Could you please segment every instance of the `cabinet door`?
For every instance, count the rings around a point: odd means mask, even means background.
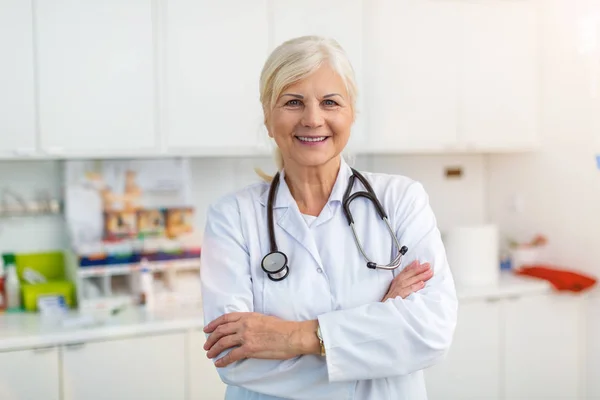
[[[206,357],[206,352],[203,348],[205,341],[205,334],[199,330],[189,331],[189,350],[187,351],[188,359],[189,400],[220,400],[225,398],[226,385],[222,382],[212,361]]]
[[[35,11],[37,28],[40,126],[41,143],[45,152],[60,154],[137,154],[155,149],[155,87],[152,0],[117,0],[99,1],[55,0],[37,2]]]
[[[62,350],[62,360],[63,364],[62,379],[64,400],[103,400],[108,399],[185,400],[185,333],[174,334],[140,337],[101,342],[96,342],[64,346]]]
[[[166,94],[164,122],[164,132],[168,149],[173,152],[184,153],[220,155],[235,154],[252,154],[268,151],[268,136],[263,123],[263,115],[259,97],[259,80],[261,70],[267,56],[268,42],[267,1],[223,0],[217,2],[209,0],[170,0],[161,7],[164,16],[166,85],[164,90]]]
[[[354,70],[358,87],[357,108],[356,118],[348,146],[357,151],[365,145],[367,138],[365,127],[364,76],[363,71],[363,0],[334,0],[330,1],[312,0],[306,0],[301,2],[290,0],[278,0],[272,2],[271,23],[272,29],[271,50],[285,41],[299,36],[316,35],[335,39],[346,52]]]
[[[495,301],[482,300],[460,304],[458,322],[453,343],[445,360],[425,371],[426,382],[429,399],[434,400],[460,399],[465,400],[500,399],[500,317],[500,304]]]
[[[582,311],[580,300],[576,296],[540,295],[514,299],[505,303],[505,346],[503,350],[505,386],[504,390],[506,399],[544,399],[567,400],[577,399],[581,392],[581,380],[583,362],[581,345],[584,341],[581,335]]]
[[[0,353],[0,399],[5,400],[36,400],[40,399],[49,400],[58,400],[60,395],[59,390],[59,357],[57,347],[49,347],[37,349],[7,352]]]
[[[586,351],[585,368],[586,373],[585,384],[585,394],[587,399],[600,399],[600,381],[598,378],[600,375],[600,339],[600,313],[597,311],[600,310],[600,296],[596,290],[595,295],[589,296],[585,302],[585,320],[587,323],[586,329],[585,346]]]
[[[437,151],[455,147],[457,143],[457,80],[459,56],[457,44],[459,36],[456,26],[458,16],[456,3],[427,0],[373,0],[366,9],[365,46],[366,79],[369,83],[367,90],[369,147],[378,152],[425,151]]]
[[[0,156],[24,156],[34,154],[36,147],[33,54],[32,6],[31,1],[21,0],[5,0],[0,3],[0,53],[2,57],[0,64],[0,132]]]
[[[537,13],[537,1],[475,1],[456,4],[461,10],[463,34],[461,41],[462,47],[462,57],[460,81],[460,139],[467,148],[490,151],[515,150],[533,148],[538,140],[538,101],[540,94],[540,76]]]

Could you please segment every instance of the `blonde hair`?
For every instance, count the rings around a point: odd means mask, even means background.
[[[343,48],[334,39],[317,36],[302,36],[287,41],[275,48],[266,61],[263,67],[260,78],[260,99],[263,110],[265,124],[278,98],[287,87],[305,78],[317,70],[323,63],[327,62],[331,68],[338,73],[345,85],[349,98],[349,102],[354,113],[357,94],[357,88],[354,71]],[[279,149],[275,147],[274,160],[279,171],[283,168],[283,157]],[[272,177],[259,169],[255,169],[258,175],[266,181],[271,181]]]

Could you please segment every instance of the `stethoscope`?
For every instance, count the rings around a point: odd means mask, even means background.
[[[367,263],[366,266],[370,269],[376,269],[393,270],[397,268],[401,265],[402,257],[409,249],[405,246],[401,246],[389,222],[388,217],[369,183],[358,171],[351,169],[352,173],[342,200],[343,210],[347,220],[351,228],[357,246]],[[395,242],[398,253],[394,259],[388,264],[384,265],[377,264],[369,259],[359,241],[354,226],[354,221],[350,209],[350,203],[358,197],[365,197],[373,203],[379,215],[385,223],[390,234]],[[273,204],[280,178],[279,171],[274,177],[271,183],[269,191],[267,207],[267,214],[270,244],[271,252],[264,256],[261,263],[262,268],[267,274],[272,281],[280,281],[286,278],[289,274],[288,258],[284,253],[278,250],[275,238],[273,216]],[[360,181],[366,190],[351,194],[356,178]]]

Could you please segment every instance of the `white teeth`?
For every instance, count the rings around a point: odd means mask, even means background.
[[[324,140],[328,137],[297,137],[299,140],[307,142],[319,142]]]

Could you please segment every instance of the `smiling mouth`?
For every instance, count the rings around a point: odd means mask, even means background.
[[[328,137],[329,136],[312,137],[308,137],[296,136],[296,138],[302,142],[310,143],[321,142],[327,139]]]

